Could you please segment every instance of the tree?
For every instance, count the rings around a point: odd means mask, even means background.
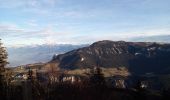
[[[29,68],[28,75],[28,80],[34,81],[33,80],[33,73],[32,69]]]
[[[5,46],[4,48],[2,43],[0,38],[0,91],[1,89],[0,94],[0,96],[3,100],[2,96],[3,98],[5,94],[4,89],[4,73],[6,64],[8,64],[7,59],[7,55],[8,57],[6,50]]]
[[[101,69],[102,68],[96,67],[92,70],[94,71],[91,71],[91,75],[90,80],[91,83],[97,86],[104,86],[105,85],[105,81],[104,76]]]
[[[1,75],[4,70],[7,63],[8,64],[7,59],[8,53],[7,55],[6,49],[7,48],[3,47],[3,43],[1,42],[1,38],[0,40],[0,74],[1,72]]]

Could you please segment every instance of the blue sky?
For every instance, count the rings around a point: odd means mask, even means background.
[[[143,36],[168,35],[170,35],[170,0],[0,0],[0,37],[6,46],[21,46],[25,45],[46,44],[69,43],[76,44],[91,43],[100,40],[128,40],[131,38]]]

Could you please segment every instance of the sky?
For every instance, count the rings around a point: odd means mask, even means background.
[[[5,46],[23,46],[30,45],[53,44],[83,44],[90,43],[101,40],[128,40],[131,38],[143,36],[169,35],[170,35],[170,10],[169,3],[170,5],[170,0],[0,0],[0,37]]]

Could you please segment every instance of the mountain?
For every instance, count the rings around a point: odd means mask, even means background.
[[[42,62],[46,62],[52,59],[52,56],[55,55],[61,54],[69,51],[75,49],[86,46],[88,45],[78,45],[64,44],[48,45],[44,44],[44,45],[27,46],[19,47],[7,47],[8,55],[8,60],[10,63],[9,67],[10,66],[16,66],[28,64],[33,63]]]
[[[143,41],[144,42],[155,42],[156,41],[157,42],[170,43],[170,35],[159,35],[155,36],[146,36],[140,37],[142,36],[139,37],[131,38],[130,41],[134,41],[139,42]]]
[[[114,41],[105,40],[103,41],[95,42],[89,46],[73,50],[69,52],[52,57],[54,58],[50,61],[52,62],[59,63],[59,67],[63,69],[73,69],[88,68],[92,68],[96,66],[102,67],[105,68],[118,68],[125,67],[130,73],[135,75],[152,74],[166,74],[164,73],[170,74],[170,44],[165,44],[150,42],[134,42]]]

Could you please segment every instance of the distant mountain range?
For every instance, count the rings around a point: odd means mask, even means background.
[[[130,41],[143,42],[157,42],[170,43],[170,35],[158,35],[156,36],[145,36],[137,37],[129,39]]]
[[[82,45],[63,44],[58,44],[52,45],[43,44],[45,45],[28,46],[18,47],[8,47],[7,50],[9,55],[8,57],[8,61],[10,62],[9,66],[15,66],[29,64],[31,63],[46,62],[50,61],[54,54],[55,55],[62,54],[69,51],[83,47],[88,46],[88,44]],[[140,42],[159,42],[170,43],[170,35],[161,35],[159,36],[154,36],[138,37],[129,39],[129,41]]]
[[[72,69],[89,68],[93,68],[97,66],[105,68],[118,68],[123,67],[127,68],[130,73],[133,74],[139,74],[141,75],[149,73],[156,74],[161,74],[170,73],[170,44],[164,44],[149,42],[132,42],[116,41],[112,41],[104,40],[106,41],[102,41],[96,42],[89,46],[78,49],[73,50],[64,54],[61,54],[54,57],[53,58],[51,62],[54,62],[59,63],[59,67],[65,69]]]
[[[9,47],[7,48],[8,54],[8,61],[10,62],[9,66],[16,66],[28,64],[42,62],[47,62],[51,60],[54,54],[55,55],[56,55],[64,53],[69,51],[75,49],[86,46],[88,45],[79,45],[63,44],[49,45],[43,44],[45,45],[28,46],[18,47]]]

